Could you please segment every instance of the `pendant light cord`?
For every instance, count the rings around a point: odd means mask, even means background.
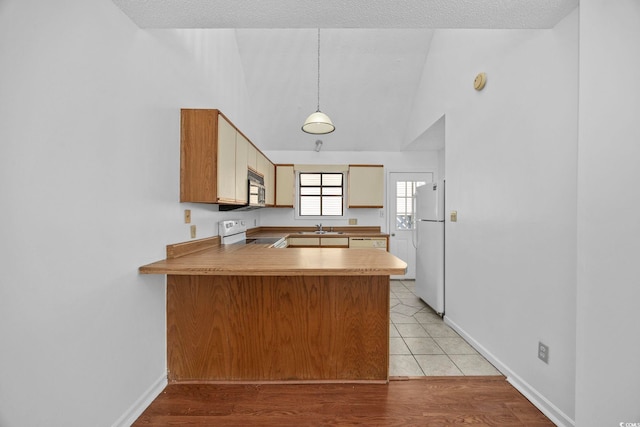
[[[319,113],[320,109],[320,57],[320,28],[318,28],[318,41],[317,52],[318,56],[317,65],[318,68],[317,73],[317,101],[318,99],[317,106],[317,110]]]

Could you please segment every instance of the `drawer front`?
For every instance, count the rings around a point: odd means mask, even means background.
[[[289,237],[288,242],[288,247],[305,246],[320,246],[320,237]]]
[[[320,246],[327,247],[348,247],[349,245],[349,238],[345,237],[335,238],[329,238],[323,237],[320,242]]]

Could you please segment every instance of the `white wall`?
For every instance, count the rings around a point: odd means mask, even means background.
[[[165,299],[164,276],[139,276],[138,266],[163,258],[166,243],[189,240],[189,226],[182,223],[182,209],[191,206],[199,237],[216,234],[215,223],[222,216],[208,207],[179,204],[179,107],[218,107],[235,120],[246,121],[246,99],[234,31],[141,31],[109,0],[5,0],[0,3],[0,261],[2,268],[0,287],[0,426],[109,426],[119,419],[124,423],[135,401],[162,386],[165,369]]]
[[[446,223],[446,319],[495,363],[523,392],[536,401],[555,422],[571,424],[574,416],[575,372],[576,243],[578,60],[578,10],[551,30],[441,30],[434,35],[407,138],[421,134],[432,121],[446,114],[446,144],[447,210],[458,210],[458,223]],[[536,358],[539,339],[550,346],[550,363],[546,365]],[[472,83],[478,72],[486,72],[489,80],[481,93],[474,90]]]
[[[640,116],[640,57],[637,50],[640,37],[640,3],[636,0],[581,0],[580,12],[580,117],[578,217],[577,363],[576,424],[581,427],[616,426],[626,423],[640,423],[640,290],[638,272],[638,260],[640,253],[640,191],[637,186],[640,181],[640,128],[637,121]]]
[[[265,151],[265,155],[275,163],[284,164],[381,164],[385,166],[385,183],[390,172],[421,172],[432,171],[437,173],[438,165],[438,156],[437,151],[389,152],[365,152],[323,151],[317,152],[311,150],[307,151]],[[325,226],[347,226],[349,218],[356,218],[359,226],[380,226],[383,232],[388,231],[388,207],[386,203],[384,209],[369,209],[365,208],[353,209],[347,209],[343,219],[323,219],[321,223]],[[260,210],[260,225],[313,226],[319,220],[296,219],[294,209],[288,208],[267,208]],[[385,192],[385,201],[387,197]]]

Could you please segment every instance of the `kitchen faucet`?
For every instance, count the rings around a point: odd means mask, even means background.
[[[322,224],[320,223],[321,224],[316,224],[316,226],[318,229],[317,231],[321,232],[322,230],[323,232],[322,228]]]

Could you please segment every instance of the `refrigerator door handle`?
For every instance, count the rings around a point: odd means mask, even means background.
[[[418,237],[417,228],[417,222],[414,217],[414,219],[412,221],[412,231],[411,235],[412,239],[412,244],[417,250],[417,241]]]

